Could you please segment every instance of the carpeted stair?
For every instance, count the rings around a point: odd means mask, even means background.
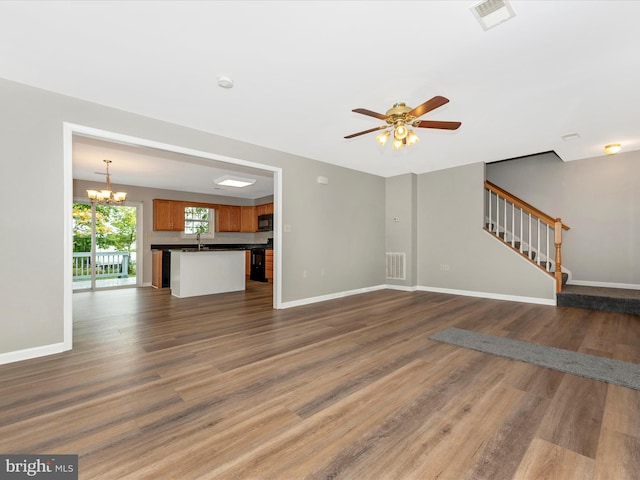
[[[640,290],[582,286],[572,285],[565,285],[561,293],[557,294],[557,305],[562,306],[604,311],[616,312],[635,315],[640,315]]]

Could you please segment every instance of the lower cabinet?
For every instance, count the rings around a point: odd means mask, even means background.
[[[250,276],[251,268],[251,252],[250,250],[246,250],[245,255],[246,253],[245,268],[245,274],[247,278]]]
[[[265,276],[268,282],[273,282],[273,250],[268,248],[265,252]]]
[[[156,288],[162,288],[162,250],[152,250],[152,286]]]

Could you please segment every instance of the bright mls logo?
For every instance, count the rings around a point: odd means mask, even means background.
[[[36,479],[49,480],[78,480],[78,455],[14,455],[0,454],[0,480]]]

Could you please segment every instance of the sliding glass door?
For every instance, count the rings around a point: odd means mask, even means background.
[[[137,228],[137,210],[136,206],[104,205],[73,203],[73,290],[92,290],[103,288],[137,286],[136,240],[138,235]]]

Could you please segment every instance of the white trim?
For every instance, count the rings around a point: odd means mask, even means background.
[[[418,286],[407,286],[399,285],[387,284],[383,286],[385,287],[383,288],[394,290],[405,291],[410,292],[414,292],[418,290]]]
[[[379,286],[368,287],[347,291],[339,292],[331,294],[291,301],[282,303],[281,306],[283,309],[311,304],[350,296],[385,289],[386,285],[377,285]]]
[[[425,291],[437,293],[441,293],[465,296],[477,297],[481,298],[519,302],[524,303],[529,303],[556,306],[557,302],[557,298],[550,299],[534,297],[527,297],[511,295],[483,292],[460,290],[448,289],[442,288],[420,286],[416,288],[421,291]]]
[[[640,285],[638,284],[615,283],[609,282],[599,282],[589,281],[573,280],[573,279],[566,283],[568,284],[566,285],[586,286],[596,287],[613,288],[625,289],[640,290]]]
[[[534,297],[528,297],[462,290],[446,289],[433,287],[417,286],[407,286],[383,284],[377,286],[369,287],[320,296],[307,298],[283,303],[281,308],[288,308],[306,305],[345,297],[349,296],[381,290],[388,289],[411,292],[422,291],[455,295],[476,297],[480,298],[528,303],[545,305],[556,306],[556,299],[549,299]]]
[[[61,353],[67,350],[65,343],[58,343],[54,344],[9,352],[0,354],[0,365],[26,360],[45,356],[55,354]]]

